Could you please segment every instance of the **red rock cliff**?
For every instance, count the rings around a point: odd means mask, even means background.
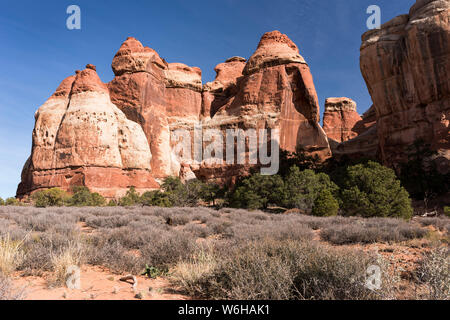
[[[450,0],[418,0],[407,15],[400,16],[386,23],[378,30],[369,31],[362,36],[361,57],[361,70],[373,100],[376,111],[377,127],[381,157],[385,164],[394,166],[398,163],[407,159],[406,149],[417,139],[422,139],[438,151],[442,170],[449,170],[450,138],[449,132],[450,108]]]

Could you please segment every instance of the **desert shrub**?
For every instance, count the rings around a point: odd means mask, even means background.
[[[229,255],[225,257],[215,257],[207,256],[202,260],[190,264],[185,261],[174,275],[179,284],[195,296],[217,299],[258,300],[326,299],[363,299],[376,298],[383,294],[382,290],[376,295],[365,287],[365,281],[366,269],[372,260],[361,252],[345,250],[336,250],[308,242],[264,240],[247,244],[235,250]]]
[[[331,225],[323,228],[320,233],[322,239],[331,243],[339,245],[345,244],[358,243],[394,242],[404,241],[409,239],[422,238],[427,234],[427,231],[419,227],[412,225],[400,220],[380,218],[374,218],[366,220],[358,220],[351,223],[347,223]]]
[[[450,219],[446,217],[419,217],[415,219],[423,226],[433,226],[441,231],[445,231],[449,229],[450,229]]]
[[[306,240],[312,240],[313,236],[311,229],[304,225],[295,221],[267,221],[259,224],[249,224],[237,223],[231,226],[230,238],[235,242],[238,243],[268,239],[279,240],[281,241],[286,240],[293,240],[297,241]]]
[[[27,274],[33,275],[40,274],[44,271],[53,271],[52,257],[56,256],[65,251],[69,244],[79,242],[80,240],[77,234],[60,234],[53,230],[42,233],[32,233],[23,244],[23,249],[25,257],[20,265],[19,264],[18,270],[23,271]]]
[[[235,208],[258,209],[267,209],[270,204],[276,204],[278,205],[282,203],[284,188],[284,184],[282,178],[277,175],[268,176],[259,174],[254,174],[249,177],[243,179],[239,182],[231,193],[229,193],[228,199],[229,205]]]
[[[0,206],[4,206],[5,205],[5,201],[0,197]]]
[[[196,237],[197,238],[206,238],[212,234],[212,231],[210,227],[197,224],[195,224],[189,223],[191,224],[187,224],[184,228],[183,231],[188,233]]]
[[[160,232],[160,234],[155,235],[151,242],[142,247],[141,250],[142,257],[147,265],[163,270],[167,270],[170,266],[174,265],[181,260],[186,259],[192,255],[196,247],[195,239],[191,235],[184,232],[174,231],[169,232]]]
[[[298,208],[310,212],[313,208],[314,204],[316,200],[322,192],[329,192],[332,196],[338,192],[338,187],[330,180],[329,176],[324,173],[315,173],[311,170],[300,171],[298,167],[294,166],[290,170],[288,175],[285,180],[284,205],[288,208]]]
[[[143,261],[138,256],[131,254],[119,241],[111,242],[106,242],[102,239],[96,238],[89,248],[86,254],[86,259],[89,264],[96,265],[101,265],[106,267],[113,272],[119,274],[125,273],[139,274],[143,269],[145,265]]]
[[[419,283],[424,284],[428,289],[426,295],[419,297],[423,299],[444,300],[450,300],[450,259],[448,247],[442,247],[436,249],[425,255],[420,262],[419,267],[416,271],[416,279]]]
[[[5,275],[7,276],[14,272],[20,264],[24,258],[24,253],[22,249],[23,244],[23,240],[21,241],[16,240],[12,240],[9,234],[0,236],[0,275]]]
[[[360,164],[347,168],[346,178],[344,183],[344,187],[342,192],[343,206],[346,215],[357,215],[365,217],[399,217],[407,219],[411,217],[413,211],[411,205],[411,201],[407,192],[401,185],[393,170],[383,166],[375,162],[370,161],[366,164]]]
[[[14,218],[18,225],[28,230],[31,230],[39,232],[45,232],[57,229],[61,230],[74,229],[77,218],[68,214],[57,214],[54,212],[41,211],[37,210],[27,215],[19,215]]]
[[[145,192],[141,197],[140,202],[145,206],[150,206],[167,207],[171,207],[172,205],[169,198],[168,194],[162,192],[158,190],[155,191],[147,192]]]
[[[59,188],[53,188],[45,190],[41,190],[37,192],[32,195],[32,199],[36,207],[40,207],[42,208],[56,206],[63,206],[69,203],[70,197],[65,191]]]
[[[16,198],[12,197],[5,199],[5,205],[8,206],[18,206],[20,203]]]
[[[450,206],[445,206],[444,209],[444,214],[448,217],[450,217]]]
[[[95,228],[111,228],[109,229],[119,228],[123,226],[127,226],[133,219],[133,217],[129,215],[116,215],[112,216],[95,216],[87,217],[85,222],[87,226]]]
[[[339,203],[335,198],[332,193],[328,190],[322,190],[324,191],[320,192],[318,196],[314,202],[314,206],[312,212],[313,216],[335,216],[338,214],[339,208]]]

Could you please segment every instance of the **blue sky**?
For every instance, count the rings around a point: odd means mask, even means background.
[[[77,0],[31,1],[17,0],[0,3],[0,38],[2,43],[0,53],[0,197],[14,196],[22,168],[31,151],[31,136],[34,125],[34,113],[55,90],[63,79],[89,63],[96,65],[99,75],[105,83],[114,77],[110,66],[113,57],[123,41],[129,36],[134,36],[144,44],[154,49],[169,62],[181,62],[202,68],[204,82],[211,81],[215,77],[214,67],[228,58],[236,55],[248,58],[254,51],[263,33],[277,29],[286,34],[298,45],[300,52],[310,65],[322,108],[326,97],[347,96],[358,102],[358,112],[363,113],[372,103],[359,69],[359,50],[362,34],[366,31],[367,7],[373,4],[380,5],[383,23],[400,14],[407,13],[415,0],[245,0],[197,1],[105,0],[85,1]],[[82,29],[69,31],[66,27],[66,8],[73,3],[81,7]]]

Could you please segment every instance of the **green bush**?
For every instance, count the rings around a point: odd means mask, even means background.
[[[104,206],[106,203],[106,199],[98,193],[91,193],[89,189],[86,187],[75,187],[73,190],[74,193],[71,199],[70,204],[72,206],[76,206],[80,207],[87,206],[98,206],[96,207]]]
[[[0,197],[0,206],[4,206],[5,205],[5,201]]]
[[[198,206],[199,201],[201,200],[204,188],[204,183],[198,180],[190,180],[184,184],[178,177],[167,177],[161,186],[162,189],[167,196],[172,206],[181,207],[191,207]]]
[[[146,192],[142,195],[140,200],[143,205],[146,206],[171,207],[172,205],[169,198],[167,194],[162,192],[158,190],[155,191],[147,192]]]
[[[70,196],[63,190],[59,188],[52,188],[45,190],[41,190],[37,192],[32,195],[32,199],[36,207],[41,207],[41,208],[57,206],[62,206],[67,205],[70,201]]]
[[[333,195],[329,190],[323,190],[316,199],[314,203],[314,208],[313,206],[312,214],[316,216],[335,216],[338,214],[339,208],[339,204],[338,202]]]
[[[216,200],[224,195],[224,190],[220,185],[213,183],[205,183],[201,191],[201,198],[206,202],[209,204],[212,202],[214,207],[216,204]]]
[[[333,195],[337,195],[339,189],[337,185],[332,182],[327,174],[321,173],[316,174],[313,170],[307,170],[301,171],[297,166],[291,167],[288,175],[285,180],[284,205],[288,208],[298,208],[306,211],[311,212],[314,206],[315,201],[321,193],[326,191]]]
[[[446,216],[450,217],[450,206],[445,206],[444,208],[444,212]]]
[[[136,205],[140,203],[140,196],[136,191],[135,187],[131,187],[127,192],[125,196],[119,200],[119,205],[122,206],[132,206]]]
[[[343,208],[346,214],[351,216],[356,215],[367,217],[401,217],[406,219],[411,218],[413,210],[411,204],[408,192],[402,187],[393,170],[370,160],[367,164],[360,164],[353,166],[347,168],[346,177],[344,181],[344,187],[342,192]]]
[[[317,155],[313,156],[308,155],[306,152],[302,151],[296,153],[292,153],[284,150],[280,150],[280,168],[278,173],[280,176],[285,177],[290,173],[290,169],[294,166],[298,167],[301,171],[309,169],[314,170],[318,169],[321,165],[320,159]]]
[[[118,206],[118,202],[115,200],[113,199],[108,202],[107,206],[112,207]]]
[[[16,206],[20,205],[20,204],[19,200],[13,197],[12,197],[5,199],[5,205],[8,206]]]
[[[237,184],[235,188],[228,196],[229,205],[236,208],[259,209],[267,209],[270,204],[280,205],[282,203],[284,190],[284,184],[282,178],[277,175],[267,176],[259,174],[255,174],[243,179]]]

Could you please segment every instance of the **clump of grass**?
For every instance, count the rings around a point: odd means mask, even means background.
[[[24,240],[19,241],[11,239],[9,233],[0,237],[0,273],[7,276],[14,272],[24,259],[24,253],[22,249],[23,244]]]
[[[69,266],[76,266],[80,267],[82,263],[84,250],[83,246],[81,242],[74,242],[70,241],[67,246],[60,251],[51,255],[51,261],[53,268],[53,278],[50,284],[53,285],[64,285],[66,282],[68,274],[67,273]]]
[[[218,261],[217,257],[214,255],[211,247],[207,248],[201,248],[193,254],[191,258],[180,262],[173,268],[172,272],[173,278],[189,295],[194,296],[203,291],[202,283],[210,274],[217,267]]]

